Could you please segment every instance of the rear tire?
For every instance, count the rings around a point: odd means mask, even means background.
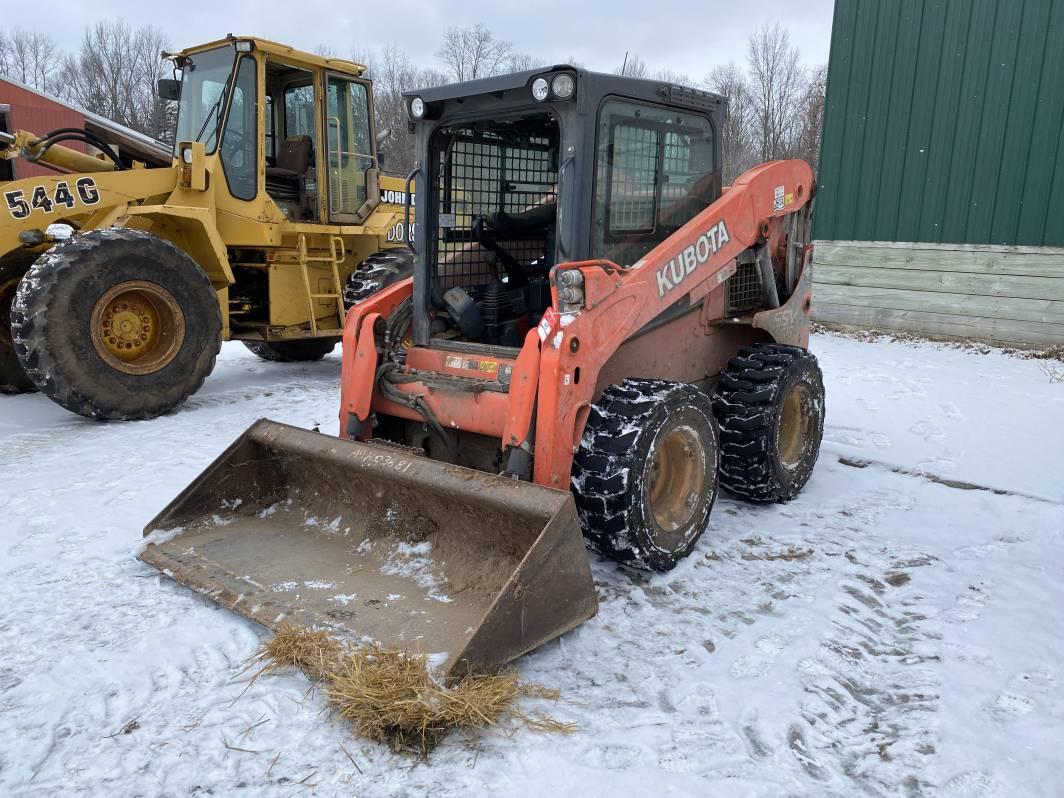
[[[213,368],[220,345],[222,322],[218,296],[207,276],[193,259],[169,242],[141,230],[110,228],[83,233],[59,244],[39,258],[20,283],[12,313],[12,331],[16,353],[28,377],[40,391],[70,411],[98,420],[128,420],[153,418],[177,406],[198,390]]]
[[[721,483],[728,491],[755,502],[785,502],[796,496],[809,480],[818,456],[823,433],[825,402],[822,374],[815,356],[803,348],[774,344],[744,346],[722,375],[714,401],[714,406],[720,427],[721,451]]]
[[[623,384],[608,387],[592,407],[573,466],[571,484],[589,547],[604,556],[638,568],[666,572],[689,554],[706,528],[717,490],[719,456],[717,433],[709,397],[691,385],[651,379],[626,379]]]
[[[28,258],[21,257],[15,258],[7,257],[0,261],[0,394],[14,394],[35,391],[36,387],[26,374],[15,352],[11,331],[11,313],[20,280],[32,265],[34,257]]]
[[[334,350],[338,339],[332,338],[316,338],[301,340],[267,342],[255,341],[242,341],[245,347],[263,360],[274,362],[312,362],[319,361]]]
[[[344,307],[349,308],[370,297],[386,287],[413,275],[414,255],[406,248],[395,248],[375,253],[362,262],[348,277],[344,289]]]

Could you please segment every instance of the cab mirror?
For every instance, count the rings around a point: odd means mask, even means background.
[[[163,78],[158,80],[157,87],[157,95],[160,99],[176,101],[180,99],[181,93],[181,81],[176,79],[168,78]]]

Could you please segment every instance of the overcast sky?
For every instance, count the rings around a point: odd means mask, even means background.
[[[833,0],[739,0],[653,0],[482,2],[463,0],[385,0],[381,2],[255,1],[182,0],[174,4],[137,0],[97,0],[93,3],[58,0],[42,15],[40,3],[13,3],[5,6],[2,28],[47,29],[66,50],[77,46],[84,27],[104,18],[124,17],[132,26],[151,24],[164,30],[175,49],[219,38],[229,32],[264,37],[312,51],[321,42],[348,58],[356,50],[399,42],[422,66],[441,67],[435,57],[443,29],[484,23],[500,38],[511,41],[515,48],[554,63],[573,57],[593,69],[608,70],[622,61],[626,50],[636,53],[652,68],[684,72],[697,82],[719,63],[745,60],[748,36],[760,23],[778,21],[787,29],[807,65],[827,61]]]

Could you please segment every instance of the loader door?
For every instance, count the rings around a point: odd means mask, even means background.
[[[326,104],[327,180],[329,221],[339,223],[361,223],[367,217],[379,194],[376,176],[376,162],[371,120],[370,87],[368,83],[329,74],[326,79]]]

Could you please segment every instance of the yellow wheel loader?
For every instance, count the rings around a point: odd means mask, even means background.
[[[97,419],[137,419],[158,416],[193,395],[211,371],[222,340],[237,339],[266,361],[306,361],[324,358],[341,338],[347,307],[411,272],[412,260],[405,246],[402,212],[408,181],[381,175],[373,122],[372,85],[361,64],[314,55],[259,38],[233,37],[165,55],[174,63],[175,78],[159,81],[160,96],[179,101],[173,165],[168,168],[123,168],[110,146],[85,130],[63,129],[39,136],[23,131],[0,136],[0,157],[22,157],[57,170],[55,177],[33,177],[0,185],[0,393],[38,390],[71,411]],[[89,146],[99,157],[63,145],[71,140]]]

